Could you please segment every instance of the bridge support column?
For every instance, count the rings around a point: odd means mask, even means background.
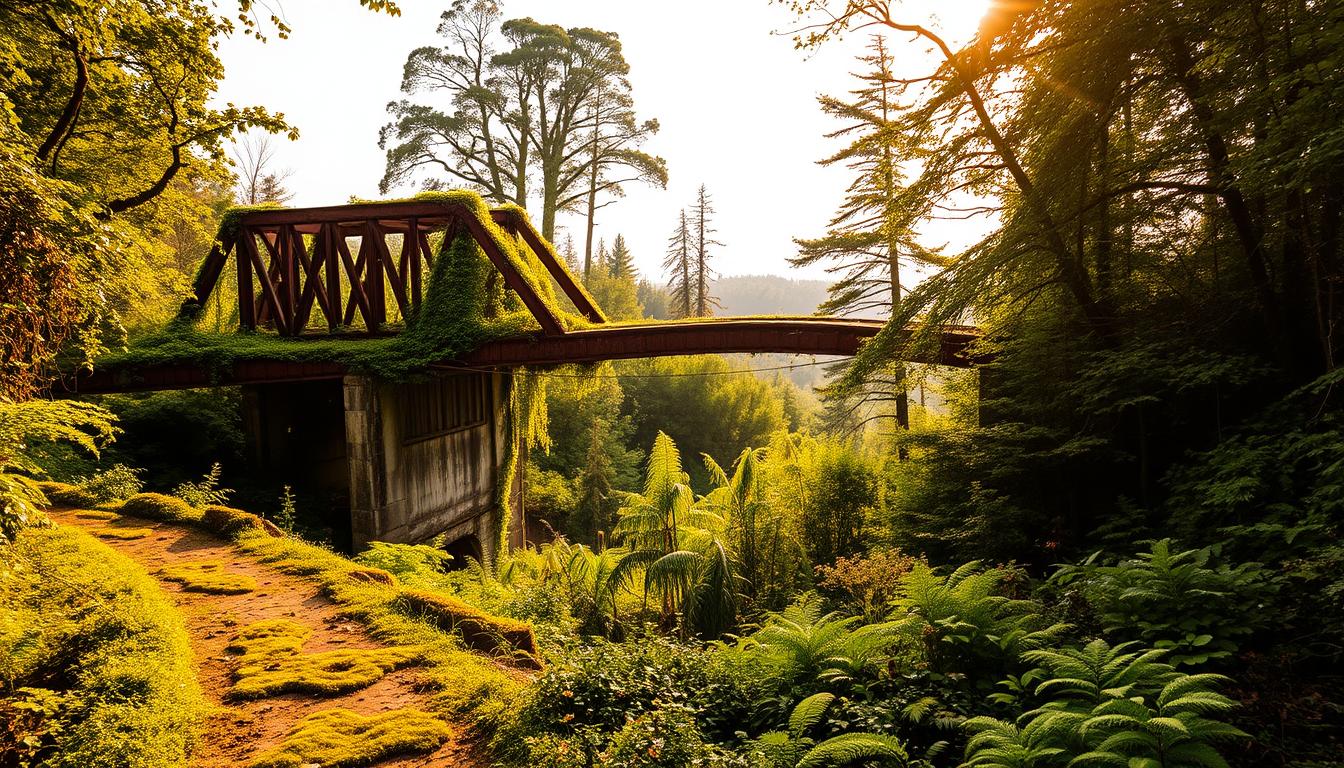
[[[508,399],[505,378],[496,374],[465,373],[434,377],[422,382],[393,384],[365,376],[347,375],[343,382],[353,548],[358,551],[372,541],[418,543],[442,534],[452,552],[494,558],[499,530],[496,488],[501,479],[506,441]]]

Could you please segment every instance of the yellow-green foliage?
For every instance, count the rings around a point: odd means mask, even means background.
[[[59,768],[112,765],[133,768],[164,768],[185,765],[206,707],[194,674],[191,651],[182,618],[156,581],[131,560],[74,526],[25,530],[5,554],[13,570],[0,581],[0,721],[9,722],[2,710],[18,696],[46,701],[48,714],[25,734],[37,742],[29,746],[48,755],[42,765]]]
[[[273,536],[281,536],[285,535],[277,527],[254,514],[241,510],[228,507],[211,505],[204,508],[200,523],[203,528],[214,533],[230,537],[249,530],[260,531]]]
[[[422,753],[434,750],[450,737],[450,730],[444,722],[423,711],[409,709],[395,710],[367,718],[346,709],[332,709],[311,714],[299,722],[278,748],[265,753],[253,763],[254,768],[296,768],[307,765],[319,765],[325,768],[345,768],[369,765],[395,755]]]
[[[142,493],[131,497],[124,502],[119,509],[122,514],[160,521],[171,522],[198,522],[202,513],[177,497],[156,493]]]
[[[279,619],[259,622],[242,630],[226,649],[238,656],[234,671],[235,683],[228,696],[237,699],[251,699],[291,692],[331,695],[365,688],[392,670],[418,662],[422,655],[420,649],[411,647],[390,647],[366,649],[346,648],[323,652],[303,654],[299,651],[312,630],[291,620]]]
[[[78,518],[84,519],[108,521],[116,521],[121,517],[117,513],[105,510],[84,510],[75,513],[74,516]]]
[[[144,538],[154,533],[153,528],[141,527],[120,527],[110,526],[96,529],[95,532],[99,537],[122,540],[131,540]]]
[[[89,508],[97,506],[97,498],[91,493],[77,486],[56,482],[42,482],[37,485],[53,506],[80,508]]]
[[[253,577],[243,574],[228,573],[220,561],[195,561],[167,566],[161,571],[164,579],[181,583],[186,590],[216,594],[241,594],[254,591],[257,587],[256,581]]]
[[[342,608],[345,615],[364,624],[375,639],[393,646],[414,646],[422,650],[421,666],[433,697],[433,710],[443,714],[452,714],[474,721],[487,730],[497,727],[520,698],[522,683],[489,659],[463,649],[459,638],[418,616],[409,616],[397,607],[398,588],[361,579],[353,574],[367,569],[327,550],[292,539],[271,537],[255,532],[245,532],[236,541],[244,551],[285,572],[307,576],[322,584],[327,595]]]

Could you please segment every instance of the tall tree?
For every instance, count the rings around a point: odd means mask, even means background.
[[[268,134],[250,135],[234,143],[233,159],[237,177],[236,199],[242,205],[254,205],[262,203],[285,203],[294,196],[285,185],[293,174],[292,169],[275,167],[276,159],[276,150]]]
[[[624,195],[624,185],[633,182],[641,182],[665,188],[668,177],[666,163],[661,157],[651,156],[637,149],[659,127],[656,119],[637,123],[628,80],[623,73],[618,73],[595,89],[591,100],[587,107],[589,132],[589,150],[588,165],[589,181],[586,208],[585,273],[591,268],[591,247],[598,209],[610,204]],[[602,194],[609,197],[604,203],[597,202]]]
[[[387,105],[394,121],[380,129],[379,147],[387,150],[386,170],[379,187],[383,193],[427,170],[435,174],[424,179],[427,186],[440,187],[455,183],[474,187],[490,200],[527,205],[530,146],[527,135],[532,109],[530,83],[521,71],[497,67],[494,60],[498,52],[501,11],[499,5],[489,0],[456,0],[451,8],[442,14],[436,32],[447,41],[440,47],[422,47],[411,51],[404,66],[401,90],[408,95],[424,94],[445,99],[449,110],[427,106],[404,99]]]
[[[694,230],[694,246],[695,316],[707,317],[713,314],[713,310],[718,307],[718,301],[710,293],[710,286],[714,278],[714,273],[709,263],[712,257],[711,248],[724,245],[713,237],[717,230],[713,228],[712,218],[715,211],[705,185],[701,184],[698,190],[696,200],[692,205],[690,215]]]
[[[380,187],[383,191],[417,179],[431,188],[465,183],[493,200],[526,206],[533,196],[540,194],[542,235],[553,239],[557,212],[582,209],[588,219],[584,266],[591,265],[593,221],[602,196],[619,196],[629,181],[666,185],[666,163],[638,149],[657,129],[657,121],[637,122],[627,76],[629,69],[616,34],[585,28],[566,29],[527,18],[502,21],[500,6],[490,0],[458,0],[442,15],[438,33],[447,40],[443,46],[418,48],[408,55],[401,87],[407,97],[388,106],[392,119],[380,132],[379,147],[386,150],[386,170]],[[408,97],[426,94],[441,103],[425,105]],[[534,175],[541,189],[531,188]]]
[[[670,291],[669,311],[672,318],[686,318],[694,316],[696,288],[694,277],[694,269],[692,236],[685,209],[679,212],[679,221],[670,238],[663,266],[671,276],[668,283]]]
[[[612,277],[633,282],[637,279],[637,271],[634,265],[633,257],[622,234],[617,234],[613,243],[611,251],[608,257],[609,269]]]
[[[828,263],[828,272],[838,277],[828,290],[829,299],[818,307],[819,314],[866,314],[888,317],[899,310],[902,296],[902,259],[936,265],[946,262],[920,245],[912,226],[928,208],[910,205],[900,164],[917,153],[893,120],[899,108],[896,100],[898,80],[892,69],[893,61],[884,37],[875,34],[867,54],[858,59],[867,68],[856,76],[861,83],[848,100],[822,95],[818,100],[824,114],[845,122],[842,127],[828,134],[826,138],[848,140],[844,148],[820,161],[823,166],[843,164],[855,175],[825,237],[796,240],[801,252],[789,261],[797,267]],[[832,406],[832,414],[846,415],[871,405],[880,413],[893,415],[900,429],[910,428],[904,365],[896,364],[891,371],[875,377],[882,379]],[[887,410],[893,403],[894,414]]]

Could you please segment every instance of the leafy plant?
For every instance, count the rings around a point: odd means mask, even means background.
[[[895,738],[871,733],[846,733],[829,738],[819,743],[806,734],[821,723],[835,699],[833,694],[822,692],[810,696],[798,703],[790,716],[787,731],[775,731],[764,734],[754,741],[754,749],[778,768],[818,768],[846,765],[861,761],[866,765],[906,765],[908,758],[903,744]]]
[[[222,466],[216,461],[200,481],[185,481],[174,488],[171,495],[181,499],[191,506],[200,508],[208,506],[225,506],[234,490],[220,486],[220,480],[222,473]]]
[[[1246,563],[1234,566],[1216,562],[1213,548],[1173,552],[1170,539],[1154,542],[1150,551],[1113,565],[1097,565],[1097,554],[1081,565],[1061,568],[1052,579],[1055,584],[1079,589],[1096,612],[1105,632],[1114,639],[1139,641],[1151,647],[1169,649],[1172,665],[1202,665],[1209,661],[1227,658],[1236,652],[1240,642],[1268,619],[1263,606],[1273,590],[1260,563]]]
[[[272,522],[283,531],[287,533],[293,533],[296,523],[296,505],[291,486],[285,485],[282,490],[280,509],[273,518]]]
[[[643,495],[631,493],[613,533],[632,547],[622,560],[612,577],[618,581],[628,578],[636,569],[643,568],[645,593],[661,600],[661,613],[665,623],[679,617],[683,637],[691,632],[717,637],[736,622],[739,596],[737,568],[720,536],[725,520],[696,501],[689,484],[689,477],[682,469],[680,454],[671,438],[660,431],[650,452]]]
[[[843,617],[837,612],[824,612],[823,602],[814,594],[805,594],[782,612],[768,615],[765,626],[747,638],[748,643],[758,649],[765,659],[795,679],[835,684],[850,682],[875,673],[877,664],[904,633],[912,627],[911,622],[887,622],[861,626],[859,617]]]
[[[30,400],[18,403],[0,397],[0,544],[11,542],[16,534],[25,527],[44,524],[45,518],[41,510],[47,501],[31,479],[46,474],[42,463],[31,454],[30,447],[35,442],[65,442],[97,457],[101,447],[112,439],[116,432],[111,414],[98,406],[72,401]]]
[[[1214,745],[1247,737],[1241,730],[1214,718],[1232,711],[1236,703],[1213,689],[1226,678],[1211,674],[1188,675],[1161,661],[1167,652],[1130,643],[1113,646],[1098,638],[1083,647],[1028,651],[1023,658],[1040,665],[1042,681],[1032,691],[1040,705],[1021,715],[1015,725],[990,717],[975,718],[965,723],[972,736],[966,747],[966,765],[990,768],[1048,768],[1052,766],[1087,765],[1147,768],[1224,768],[1227,764]]]
[[[142,489],[142,483],[140,479],[141,470],[117,463],[105,470],[98,472],[90,478],[82,478],[77,481],[77,485],[92,496],[98,504],[127,499],[140,493]]]
[[[1011,573],[1004,568],[985,568],[978,562],[966,563],[945,576],[937,574],[927,563],[916,562],[901,582],[894,602],[894,617],[916,617],[930,628],[924,635],[930,662],[936,670],[964,672],[981,678],[992,671],[1001,674],[1024,651],[1041,647],[1057,638],[1066,628],[1063,624],[1051,622],[1042,615],[1039,604],[1029,600],[1010,598],[1001,594],[1001,587]]]

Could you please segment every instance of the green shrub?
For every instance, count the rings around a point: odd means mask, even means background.
[[[772,696],[776,686],[770,671],[747,657],[683,644],[664,637],[649,636],[618,644],[600,640],[557,649],[546,672],[533,684],[520,710],[515,726],[531,736],[550,734],[575,743],[593,742],[597,751],[610,735],[623,727],[627,719],[666,705],[684,707],[694,718],[698,731],[715,742],[737,741],[741,732],[756,729],[754,721],[759,702]]]
[[[128,498],[121,506],[119,511],[125,515],[165,522],[187,523],[200,521],[201,513],[179,498],[157,493],[141,493]]]
[[[183,621],[170,599],[138,565],[74,526],[26,530],[8,552],[29,576],[0,580],[0,721],[12,722],[10,730],[0,726],[0,755],[22,748],[38,755],[33,764],[62,768],[102,765],[165,768],[187,764],[190,747],[205,714],[205,704],[194,673],[192,654]],[[10,721],[6,714],[16,709],[26,713],[26,723]],[[25,732],[15,735],[14,724]],[[17,737],[22,743],[4,743]]]
[[[988,768],[1047,768],[1070,765],[1131,766],[1146,768],[1224,768],[1227,764],[1214,745],[1245,739],[1245,733],[1214,718],[1234,710],[1235,702],[1213,690],[1224,678],[1212,674],[1187,675],[1162,662],[1164,650],[1146,649],[1134,643],[1113,646],[1096,639],[1082,648],[1030,651],[1024,658],[1041,666],[1036,677],[1041,680],[1030,692],[1032,706],[1014,724],[988,717],[975,718],[965,724],[973,734],[966,747],[966,765]]]
[[[201,526],[210,532],[229,537],[251,530],[260,531],[276,537],[283,537],[284,533],[274,525],[251,513],[233,508],[215,505],[204,507],[200,522]]]
[[[200,481],[185,481],[174,488],[170,494],[184,501],[191,506],[201,508],[226,504],[233,493],[232,489],[221,487],[220,480],[222,473],[222,467],[217,461]]]
[[[726,766],[734,764],[743,765],[732,754],[705,742],[692,715],[684,706],[665,705],[630,718],[612,737],[607,747],[598,758],[599,764],[613,768],[683,768],[687,766]]]
[[[1113,565],[1098,565],[1095,555],[1084,565],[1063,567],[1051,578],[1055,585],[1078,588],[1096,614],[1107,636],[1122,641],[1138,641],[1147,646],[1171,650],[1169,661],[1175,665],[1198,665],[1232,656],[1242,641],[1270,619],[1263,608],[1271,594],[1271,586],[1259,563],[1246,563],[1235,566],[1216,562],[1212,548],[1173,552],[1170,539],[1153,543],[1151,551]]]
[[[99,504],[123,500],[140,493],[142,485],[139,475],[142,471],[118,463],[105,470],[100,471],[88,478],[83,478],[78,481],[79,488],[91,495]]]

